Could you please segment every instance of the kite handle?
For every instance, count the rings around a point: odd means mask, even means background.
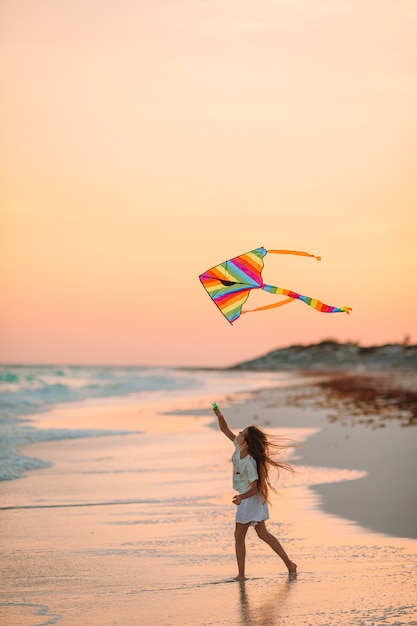
[[[312,257],[319,261],[321,260],[321,256],[317,256],[306,252],[301,251],[287,250],[267,250],[267,253],[282,254],[287,254],[303,256]]]

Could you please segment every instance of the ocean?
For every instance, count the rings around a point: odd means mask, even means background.
[[[73,428],[67,422],[65,428],[39,429],[31,426],[31,416],[51,410],[56,407],[84,403],[105,404],[115,400],[119,402],[128,401],[147,402],[184,397],[212,396],[213,401],[221,394],[246,391],[281,384],[295,376],[284,372],[258,374],[218,370],[107,366],[71,366],[1,365],[0,370],[0,480],[9,480],[19,478],[27,471],[48,466],[47,462],[18,453],[17,448],[30,443],[117,434],[116,430]]]

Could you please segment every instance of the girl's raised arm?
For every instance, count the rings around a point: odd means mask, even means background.
[[[233,442],[236,436],[229,428],[223,415],[216,404],[213,405],[213,410],[218,419],[218,422],[220,430]]]

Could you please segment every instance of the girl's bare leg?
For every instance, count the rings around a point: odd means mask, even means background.
[[[277,555],[282,559],[286,566],[290,574],[295,574],[297,570],[297,565],[290,560],[284,549],[276,537],[273,536],[267,529],[264,521],[258,523],[255,527],[258,537],[268,544]]]
[[[235,546],[236,556],[238,567],[238,575],[235,579],[241,581],[245,580],[245,563],[246,551],[245,540],[248,528],[249,528],[250,522],[246,524],[236,523],[235,532]]]

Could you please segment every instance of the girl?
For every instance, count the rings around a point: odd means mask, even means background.
[[[293,471],[290,465],[275,460],[269,455],[272,447],[278,452],[285,447],[275,444],[268,439],[264,432],[255,426],[250,426],[241,431],[237,436],[230,430],[223,415],[215,404],[213,410],[217,417],[220,429],[235,445],[235,451],[232,457],[233,469],[233,487],[238,493],[233,499],[233,503],[237,506],[235,536],[235,545],[238,568],[237,580],[241,581],[245,580],[245,558],[246,554],[245,539],[249,526],[254,526],[259,538],[266,542],[272,549],[284,562],[290,575],[296,575],[297,565],[290,559],[277,539],[266,529],[265,520],[269,518],[268,501],[268,487],[276,492],[269,479],[269,470],[272,465],[276,470],[285,469],[289,471]]]

